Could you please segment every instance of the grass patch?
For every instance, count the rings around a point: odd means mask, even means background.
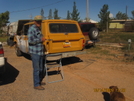
[[[112,33],[114,32],[105,33],[101,32],[100,35],[100,42],[103,43],[122,43],[123,44],[122,51],[124,52],[129,50],[130,52],[134,52],[134,32],[116,32]],[[128,39],[131,39],[132,43],[131,41],[130,49],[128,43]]]
[[[120,50],[119,48],[115,49],[114,47],[106,46],[101,46],[97,45],[93,47],[92,46],[89,50],[88,48],[87,51],[89,54],[93,54],[95,56],[100,58],[100,59],[104,58],[102,59],[111,60],[117,61],[120,60],[125,60],[125,61],[127,60],[125,56],[124,58],[124,54],[132,56],[134,56],[134,32],[113,32],[109,33],[111,32],[107,33],[101,32],[99,37],[100,41],[100,42],[97,43],[121,43],[122,47],[123,46]],[[119,54],[123,54],[122,55],[123,58],[119,59],[121,58],[114,57]],[[128,39],[131,39],[132,43],[131,41],[131,44],[129,48]],[[130,60],[132,60],[131,58]]]
[[[7,40],[7,36],[1,36],[0,38],[0,42],[6,42]]]
[[[113,32],[109,33],[111,32],[107,33],[102,33],[101,31],[100,36],[101,42],[106,42],[113,43],[126,42],[127,42],[129,38],[130,40],[131,38],[132,42],[134,42],[134,32],[119,32],[111,33]]]

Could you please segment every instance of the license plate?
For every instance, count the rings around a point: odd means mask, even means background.
[[[63,45],[64,49],[65,48],[71,47],[71,43],[69,42],[64,42]]]
[[[76,56],[76,52],[68,52],[66,53],[62,53],[62,56],[63,58],[68,57]]]

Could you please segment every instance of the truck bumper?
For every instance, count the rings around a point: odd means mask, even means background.
[[[80,51],[68,52],[60,53],[62,54],[62,58],[64,58],[76,56],[79,55],[88,53],[85,51],[87,50],[84,50]],[[55,54],[57,54],[56,52]]]

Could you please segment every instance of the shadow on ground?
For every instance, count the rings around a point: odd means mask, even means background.
[[[62,60],[62,64],[63,66],[66,65],[72,64],[80,62],[82,62],[84,61],[79,58],[74,56],[74,57],[63,58]],[[31,60],[31,56],[28,54],[23,53],[23,55],[22,56],[27,59],[30,60]]]
[[[62,65],[65,65],[73,63],[81,62],[83,61],[79,58],[74,56],[74,57],[63,58],[62,61]],[[30,60],[31,60],[31,56],[29,54],[23,53],[22,56],[27,59]]]
[[[76,63],[82,62],[84,61],[77,57],[70,57],[68,58],[63,58],[62,60],[62,64],[63,66]]]
[[[13,83],[16,79],[19,73],[19,71],[7,62],[7,60],[6,58],[5,67],[6,71],[0,76],[0,85],[5,85],[11,83]]]

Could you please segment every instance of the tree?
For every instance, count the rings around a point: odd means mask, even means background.
[[[123,20],[128,19],[128,17],[126,13],[123,13],[119,11],[116,15],[115,19],[120,20],[122,20],[125,19]]]
[[[80,21],[80,19],[79,14],[81,13],[79,13],[77,8],[76,7],[76,2],[74,2],[73,10],[71,14],[71,19],[73,20]]]
[[[90,18],[85,17],[87,18],[83,19],[86,20],[88,22],[90,22]]]
[[[69,10],[67,12],[67,18],[66,19],[70,20],[71,18]]]
[[[52,12],[52,8],[51,10],[50,8],[49,13],[48,19],[53,19]]]
[[[43,18],[44,19],[45,19],[44,15],[44,11],[45,10],[41,9],[41,15]]]
[[[130,12],[132,13],[132,18],[134,21],[134,10]]]
[[[131,10],[132,16],[132,18],[131,18],[133,21],[131,25],[132,30],[134,31],[134,9],[132,12]]]
[[[7,11],[3,13],[0,13],[0,33],[2,33],[3,32],[2,27],[7,26],[5,25],[10,22],[8,21],[9,19],[9,13],[10,15],[9,11]]]
[[[108,11],[109,8],[107,4],[104,4],[100,12],[100,14],[98,14],[98,16],[101,20],[100,19],[99,25],[102,30],[106,30],[107,28],[107,26],[109,26],[110,18],[109,17],[110,11]],[[109,25],[107,25],[107,24],[108,24]]]
[[[58,11],[59,10],[55,9],[54,14],[54,19],[60,19],[60,17],[58,15]]]

